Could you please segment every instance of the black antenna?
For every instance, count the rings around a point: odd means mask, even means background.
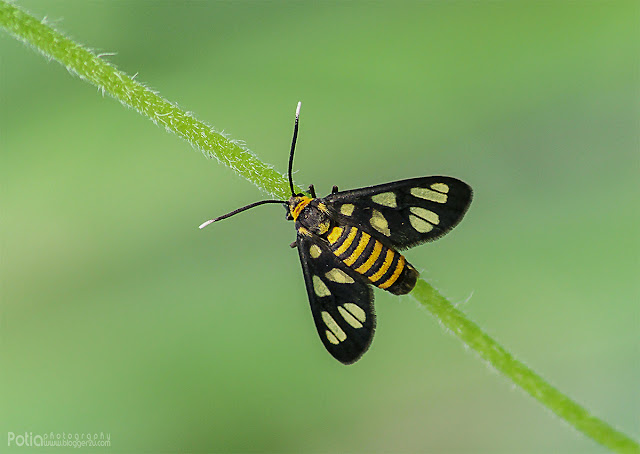
[[[291,191],[292,195],[295,195],[294,186],[292,177],[293,161],[295,147],[297,138],[299,118],[301,106],[301,102],[299,102],[297,106],[295,120],[294,129],[289,160],[288,169],[288,177]]]
[[[199,230],[213,223],[227,218],[239,213],[260,205],[274,203],[278,203],[287,206],[286,201],[276,200],[262,200],[248,205],[216,218],[207,221],[200,225]],[[301,101],[297,105],[293,136],[289,160],[288,172],[288,176],[291,192],[295,197],[295,194],[292,176],[293,158],[297,138],[299,117],[301,106]]]
[[[201,229],[207,226],[212,223],[225,219],[239,213],[260,205],[264,204],[275,203],[284,204],[285,202],[278,200],[262,200],[248,205],[241,208],[235,210],[222,216],[206,221],[198,227]]]

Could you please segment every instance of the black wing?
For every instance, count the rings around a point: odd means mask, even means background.
[[[345,364],[350,364],[358,360],[368,349],[373,338],[376,323],[373,302],[374,298],[372,288],[363,277],[342,263],[319,238],[298,234],[297,244],[313,318],[320,338],[328,352],[335,358]]]
[[[334,193],[329,195],[323,199],[336,218],[342,223],[355,225],[364,229],[384,244],[397,249],[405,249],[441,237],[458,224],[464,215],[472,199],[472,191],[469,185],[455,178],[443,176],[431,176],[420,178],[408,179],[380,185]]]

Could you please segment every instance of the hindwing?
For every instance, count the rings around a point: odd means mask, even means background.
[[[335,218],[341,223],[359,226],[384,244],[395,249],[405,249],[441,237],[457,225],[464,215],[472,199],[472,190],[467,184],[455,178],[443,176],[431,176],[404,180],[364,188],[333,193],[323,199]]]
[[[350,364],[358,360],[368,349],[373,338],[376,323],[373,302],[374,298],[372,289],[364,277],[355,272],[339,260],[319,237],[299,234],[296,241],[313,318],[321,341],[330,354],[344,364]]]

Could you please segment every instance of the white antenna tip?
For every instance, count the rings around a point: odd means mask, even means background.
[[[299,117],[300,113],[301,106],[301,102],[298,102],[296,112],[296,118]]]
[[[205,222],[199,226],[199,229],[203,229],[205,227],[214,222],[214,220],[209,220]]]

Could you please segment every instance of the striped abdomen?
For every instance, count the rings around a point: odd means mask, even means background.
[[[385,246],[380,242],[365,232],[353,226],[345,226],[343,227],[334,227],[326,236],[333,253],[348,266],[369,279],[372,284],[396,294],[405,294],[410,292],[415,285],[419,273],[409,264],[401,254]]]

